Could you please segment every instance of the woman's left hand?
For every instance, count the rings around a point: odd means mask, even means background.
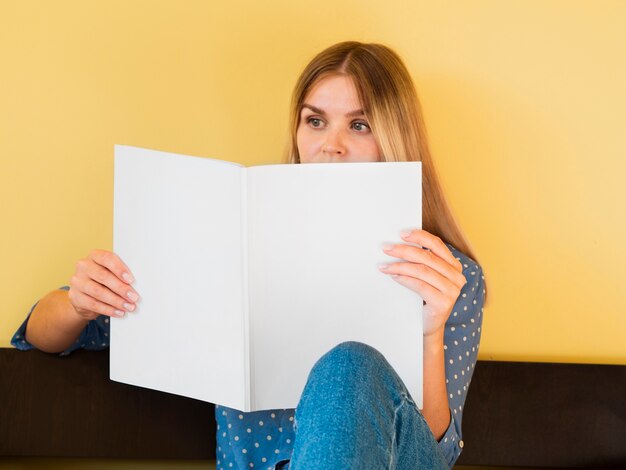
[[[394,262],[380,267],[380,271],[391,275],[396,281],[419,294],[424,299],[423,320],[423,333],[424,337],[439,333],[443,334],[443,329],[463,286],[468,282],[462,272],[463,268],[462,263],[454,257],[448,248],[440,238],[424,230],[418,229],[401,233],[402,238],[409,243],[414,243],[424,248],[403,244],[387,245],[382,248],[384,252],[403,261]]]

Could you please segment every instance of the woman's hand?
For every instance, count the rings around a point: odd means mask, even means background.
[[[94,319],[99,315],[104,315],[118,317],[123,317],[126,311],[131,311],[135,310],[135,304],[139,297],[137,293],[130,285],[134,280],[130,271],[123,261],[114,253],[109,251],[96,249],[90,252],[88,256],[76,262],[76,270],[70,281],[70,288],[68,295],[71,304],[79,315],[88,320]]]
[[[436,333],[443,333],[443,329],[463,286],[467,281],[462,272],[463,266],[453,255],[440,238],[424,230],[414,230],[401,233],[402,238],[409,243],[414,243],[424,248],[404,244],[386,245],[382,250],[389,255],[405,260],[378,267],[384,272],[391,275],[396,281],[419,294],[424,299],[423,320],[423,335],[427,337]]]

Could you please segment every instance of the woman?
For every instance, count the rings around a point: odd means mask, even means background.
[[[420,106],[409,73],[399,57],[385,45],[350,42],[337,43],[318,54],[305,68],[294,89],[290,114],[290,137],[286,150],[287,163],[421,161],[423,176],[423,229],[400,234],[403,242],[386,247],[385,253],[400,260],[379,269],[424,299],[424,408],[418,411],[407,389],[383,356],[371,346],[355,342],[342,343],[325,354],[313,367],[296,410],[274,410],[245,413],[217,405],[217,468],[327,468],[451,468],[462,450],[461,417],[478,350],[486,288],[481,269],[450,212],[430,158]],[[108,317],[134,310],[138,295],[131,286],[131,271],[115,253],[96,249],[78,263],[69,285],[52,292],[37,303],[11,342],[21,350],[35,346],[43,351],[69,353],[77,348],[98,349],[108,346]]]

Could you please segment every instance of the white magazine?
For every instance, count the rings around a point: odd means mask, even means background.
[[[114,179],[114,250],[137,278],[133,285],[141,296],[136,309],[122,318],[111,318],[110,373],[111,380],[189,397],[246,411],[295,408],[313,364],[338,343],[351,340],[366,343],[380,351],[401,377],[419,408],[423,404],[422,297],[378,270],[378,264],[395,261],[380,248],[386,243],[401,243],[400,230],[421,227],[421,162],[401,162],[280,164],[245,167],[236,163],[127,146],[116,145]]]

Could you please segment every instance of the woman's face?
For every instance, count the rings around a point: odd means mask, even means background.
[[[310,89],[304,100],[296,136],[301,163],[369,162],[380,161],[380,151],[364,114],[352,78],[342,75],[325,77]]]

